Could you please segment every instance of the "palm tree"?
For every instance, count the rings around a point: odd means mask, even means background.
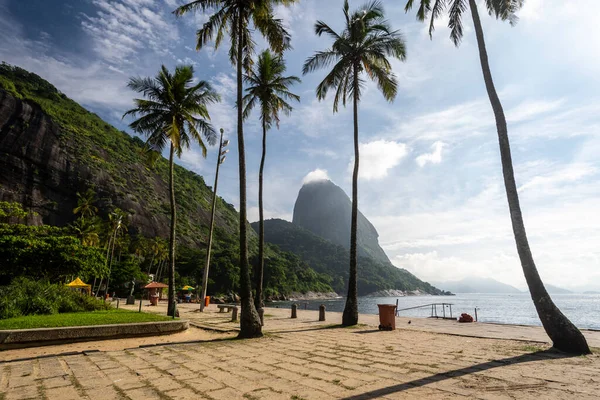
[[[432,5],[432,0],[421,0],[416,18],[423,21],[429,18],[429,34],[433,33],[435,20],[447,10],[449,15],[450,36],[455,45],[459,46],[463,33],[462,15],[470,8],[475,30],[483,76],[487,92],[495,117],[500,149],[504,181],[515,240],[518,253],[531,296],[544,329],[553,342],[554,347],[563,351],[579,354],[590,354],[590,349],[583,335],[555,305],[546,290],[537,270],[528,241],[522,216],[513,167],[506,120],[501,102],[495,88],[489,64],[485,42],[477,5],[475,0],[435,0]],[[517,21],[516,13],[522,6],[525,0],[486,0],[485,3],[489,14],[503,21],[508,20],[513,26]],[[409,0],[405,7],[406,11],[410,10],[415,0]]]
[[[169,144],[169,187],[171,218],[169,250],[169,264],[168,315],[173,315],[174,310],[173,303],[175,299],[175,245],[176,211],[174,181],[174,155],[180,157],[184,149],[189,148],[191,142],[195,141],[201,148],[203,156],[206,157],[206,147],[203,137],[212,145],[216,140],[216,132],[209,122],[210,118],[207,105],[221,100],[219,96],[204,80],[193,85],[193,75],[194,71],[192,66],[177,66],[173,75],[164,65],[155,78],[146,78],[136,77],[129,80],[128,87],[144,96],[144,99],[134,99],[136,107],[128,111],[123,115],[141,116],[129,125],[136,132],[146,134],[149,147],[162,153],[165,147]]]
[[[305,74],[334,64],[331,70],[317,88],[316,93],[318,100],[324,100],[329,90],[336,90],[333,105],[333,113],[337,112],[340,100],[345,107],[348,98],[352,95],[354,118],[354,149],[355,155],[352,186],[352,204],[350,258],[350,272],[348,286],[348,294],[342,320],[344,326],[356,325],[358,321],[357,281],[357,237],[358,191],[357,186],[359,167],[358,108],[361,92],[365,82],[361,76],[364,71],[368,78],[375,82],[385,98],[390,102],[395,98],[397,91],[397,80],[391,69],[391,65],[387,57],[393,57],[403,61],[406,57],[405,43],[399,31],[392,31],[384,16],[384,11],[380,2],[376,1],[366,4],[350,15],[348,1],[344,1],[343,11],[345,19],[345,29],[339,34],[322,21],[316,21],[315,30],[317,35],[327,34],[335,41],[329,49],[317,52],[304,63],[303,72]]]
[[[237,96],[236,100],[237,114],[237,131],[239,164],[240,206],[240,276],[241,312],[239,337],[246,338],[263,336],[259,316],[252,301],[252,294],[249,271],[247,236],[246,179],[245,151],[243,133],[243,70],[248,71],[251,66],[254,49],[254,42],[252,37],[251,24],[264,36],[272,49],[279,54],[289,47],[290,36],[283,27],[281,20],[274,18],[273,13],[273,6],[277,4],[289,5],[297,0],[196,0],[178,8],[173,12],[178,16],[194,11],[209,12],[214,12],[203,26],[197,32],[197,50],[199,50],[215,37],[215,48],[219,47],[227,33],[231,44],[229,51],[229,57],[231,64],[237,68]]]
[[[255,105],[260,103],[260,118],[263,132],[262,143],[262,153],[259,172],[259,243],[258,266],[255,276],[255,284],[256,290],[255,305],[257,309],[263,309],[263,281],[264,259],[264,225],[263,202],[263,176],[266,153],[266,138],[267,132],[275,122],[279,129],[279,111],[289,116],[293,108],[287,101],[293,100],[299,101],[301,97],[289,91],[289,86],[301,80],[295,76],[283,76],[286,70],[286,66],[282,56],[272,54],[268,49],[260,53],[256,67],[244,76],[244,81],[248,86],[243,100],[244,104],[244,118],[248,118]]]
[[[93,217],[98,213],[98,208],[94,204],[95,200],[96,202],[95,196],[96,194],[94,190],[89,187],[84,194],[77,192],[77,206],[73,210],[73,214],[80,215],[83,220],[86,217]]]
[[[99,227],[100,223],[99,218],[94,216],[94,218],[88,219],[84,219],[83,215],[82,213],[81,217],[74,221],[70,226],[74,232],[76,236],[80,239],[82,245],[87,246],[97,246],[100,244]]]

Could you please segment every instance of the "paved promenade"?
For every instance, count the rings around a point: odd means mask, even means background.
[[[37,357],[39,349],[7,351],[0,354],[1,360],[15,360],[0,363],[0,400],[33,398],[58,399],[287,399],[413,399],[417,398],[450,399],[459,398],[484,399],[597,399],[600,392],[600,356],[572,357],[550,351],[544,343],[459,336],[468,332],[436,333],[436,329],[454,330],[457,325],[450,322],[428,327],[430,320],[413,320],[409,325],[399,318],[397,331],[380,333],[372,324],[374,316],[361,316],[361,325],[356,328],[336,328],[338,314],[328,313],[328,321],[319,323],[314,312],[299,310],[297,320],[289,320],[289,310],[267,309],[265,338],[251,340],[234,340],[235,332],[211,333],[192,327],[191,343],[168,344],[168,337],[154,338],[156,346],[142,347],[134,340],[112,342],[106,350],[73,355],[59,354],[68,351],[80,351],[92,348],[92,343],[46,347],[44,357]],[[225,331],[236,327],[228,321],[229,315],[217,314],[215,305],[202,314],[193,311],[197,306],[185,305],[180,308],[181,316],[200,326],[208,326]],[[152,345],[152,338],[146,338],[139,344]],[[471,328],[485,332],[484,328],[471,324]],[[35,358],[18,361],[24,354]],[[507,336],[495,326],[499,331],[491,334]]]

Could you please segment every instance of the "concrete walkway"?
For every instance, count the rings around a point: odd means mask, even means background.
[[[368,325],[351,328],[332,327],[337,317],[331,312],[327,322],[318,323],[314,312],[299,310],[299,319],[289,320],[288,310],[268,309],[266,313],[266,337],[252,340],[234,340],[232,333],[212,333],[213,341],[172,344],[164,343],[150,347],[132,347],[124,350],[91,352],[86,354],[47,356],[25,360],[0,363],[0,400],[33,398],[58,399],[241,399],[412,399],[421,398],[444,399],[597,399],[600,392],[600,360],[599,356],[571,357],[551,351],[543,344],[509,340],[487,339],[428,332],[424,329],[454,329],[451,324],[429,327],[419,320],[391,332],[381,332]],[[202,314],[193,311],[197,306],[181,305],[181,316],[195,323],[229,330],[237,325],[227,322],[230,316],[217,313],[214,305]],[[368,323],[373,317],[361,316],[361,322]],[[10,351],[1,355],[10,360]]]
[[[466,323],[462,324],[455,321],[429,318],[414,318],[396,317],[396,328],[401,329],[473,337],[531,341],[550,344],[550,340],[541,326],[533,326],[481,323]],[[336,312],[326,312],[327,322],[318,323],[318,311],[297,309],[298,319],[290,320],[291,312],[289,308],[279,308],[265,307],[266,321],[265,332],[276,332],[282,330],[290,330],[303,329],[309,326],[316,327],[324,325],[341,324],[342,318],[342,313]],[[181,317],[204,326],[210,326],[225,329],[237,329],[239,324],[230,322],[231,314],[218,313],[216,305],[210,305],[204,313],[197,312],[199,306],[195,304],[180,304],[178,307]],[[591,346],[600,348],[600,331],[581,330]],[[360,314],[359,323],[375,327],[379,326],[379,316],[370,314]],[[166,313],[165,304],[158,307],[144,307],[144,311]],[[136,310],[136,306],[127,306]]]

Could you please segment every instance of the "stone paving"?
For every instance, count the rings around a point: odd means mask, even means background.
[[[0,363],[0,399],[133,399],[251,399],[405,399],[425,398],[438,399],[470,398],[475,399],[597,399],[600,394],[600,360],[598,356],[570,357],[548,350],[545,345],[516,341],[465,337],[400,329],[393,332],[379,332],[371,326],[343,328],[315,324],[307,320],[293,321],[273,315],[267,324],[277,327],[260,339],[242,341],[226,337],[203,343],[163,344],[150,347],[138,347],[117,351],[103,351],[74,355],[61,355]],[[206,316],[214,322],[218,316]]]

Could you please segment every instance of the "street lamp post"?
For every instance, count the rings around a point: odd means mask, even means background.
[[[205,300],[207,293],[207,288],[209,269],[211,252],[213,232],[215,212],[216,206],[217,192],[218,178],[220,165],[225,161],[227,150],[222,150],[229,144],[229,140],[223,141],[223,135],[224,131],[221,127],[220,132],[220,141],[219,148],[213,193],[213,199],[209,232],[207,251],[206,263],[204,271],[200,309],[201,313],[205,307]]]

